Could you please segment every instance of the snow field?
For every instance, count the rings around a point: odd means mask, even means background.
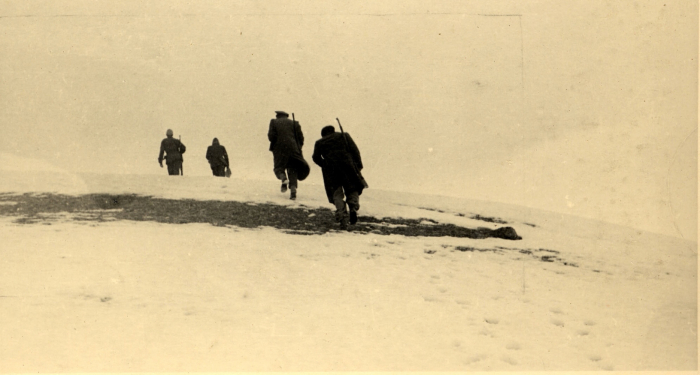
[[[34,224],[17,224],[12,217],[0,217],[0,310],[0,363],[6,372],[243,371],[283,371],[662,370],[693,370],[697,368],[697,243],[583,219],[502,204],[369,190],[363,195],[361,215],[427,219],[469,227],[513,225],[523,240],[426,237],[332,232],[322,235],[292,235],[270,228],[248,229],[197,224],[166,224],[138,221],[73,221],[72,216],[89,217],[89,213],[56,215]],[[233,200],[310,207],[329,207],[320,186],[302,185],[298,202],[290,202],[273,181],[154,176],[81,176],[3,171],[0,192],[29,192],[139,194],[175,199]],[[484,218],[508,222],[499,225]]]
[[[201,224],[171,225],[137,222],[20,226],[7,223],[1,227],[6,245],[3,252],[2,301],[5,307],[3,336],[3,367],[11,371],[105,371],[444,370],[583,369],[588,370],[637,368],[648,353],[655,324],[667,334],[657,308],[668,298],[665,281],[599,274],[590,270],[524,258],[516,261],[510,254],[451,251],[451,246],[464,245],[464,239],[387,236],[335,233],[322,236],[290,236],[271,229],[220,228]],[[692,305],[683,304],[670,311],[688,314]],[[691,336],[681,332],[672,342],[678,345]],[[465,240],[483,246],[501,240]],[[672,351],[666,355],[680,355],[681,351]],[[35,348],[43,348],[39,359]]]

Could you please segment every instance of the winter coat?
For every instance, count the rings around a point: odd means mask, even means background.
[[[365,184],[360,172],[363,168],[360,152],[350,135],[341,133],[334,132],[323,137],[315,143],[314,152],[312,158],[314,162],[322,168],[325,189],[329,202],[333,204],[333,192],[339,187],[343,187],[346,194],[355,191],[362,195]]]
[[[218,140],[214,140],[211,146],[207,147],[206,158],[209,162],[211,167],[213,168],[221,166],[229,167],[229,161],[227,153],[225,147],[219,144]]]
[[[180,140],[170,137],[169,137],[162,140],[160,150],[158,161],[161,162],[165,159],[167,164],[169,165],[175,161],[182,161],[183,159],[182,154],[184,154],[186,150],[185,145],[180,142]],[[164,153],[166,154],[164,159]]]
[[[300,181],[304,180],[308,175],[310,171],[310,167],[304,159],[301,151],[304,143],[304,137],[299,123],[286,118],[271,119],[268,134],[268,138],[270,142],[270,150],[273,154],[275,175],[278,176],[288,168],[293,168],[297,170],[297,176]]]

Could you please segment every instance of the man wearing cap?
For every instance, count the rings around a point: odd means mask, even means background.
[[[212,170],[214,176],[224,177],[226,168],[229,168],[229,161],[227,153],[225,147],[220,144],[217,138],[214,138],[211,146],[207,147],[206,158],[209,163]]]
[[[185,145],[180,142],[180,140],[173,138],[173,131],[169,128],[166,132],[167,138],[162,140],[158,159],[161,169],[163,166],[163,161],[165,158],[168,169],[168,175],[180,175],[181,173],[183,160],[182,155],[186,149]],[[164,159],[164,153],[166,154]]]
[[[281,190],[283,193],[287,191],[287,185],[289,185],[290,193],[290,199],[294,200],[297,196],[297,189],[298,181],[302,181],[308,176],[310,169],[302,154],[302,149],[304,142],[304,137],[299,123],[288,118],[289,116],[285,111],[276,111],[276,118],[271,120],[269,125],[268,138],[270,142],[270,146],[269,150],[273,153],[274,166],[273,170],[277,178],[282,181]]]
[[[357,221],[357,212],[360,208],[359,197],[366,185],[360,173],[363,168],[360,151],[348,133],[337,133],[332,125],[327,125],[321,131],[322,138],[316,141],[312,158],[314,162],[322,168],[325,189],[329,203],[336,205],[336,221],[340,223],[341,229],[347,229],[348,223],[348,215],[345,198],[349,207],[349,222],[354,225]]]

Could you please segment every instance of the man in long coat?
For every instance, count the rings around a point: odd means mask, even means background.
[[[340,224],[341,229],[347,229],[348,221],[345,198],[349,207],[349,222],[354,225],[357,221],[357,212],[360,207],[359,198],[366,184],[360,172],[363,168],[360,151],[348,133],[337,133],[332,125],[328,125],[321,130],[322,138],[316,141],[312,158],[314,162],[322,168],[325,189],[329,202],[336,206],[336,219]]]
[[[217,138],[214,138],[211,146],[207,147],[206,158],[209,163],[212,170],[213,176],[224,177],[226,168],[229,168],[229,161],[227,153],[225,147],[220,144]]]
[[[276,118],[271,120],[269,125],[268,138],[270,142],[270,150],[273,154],[274,164],[273,170],[277,178],[282,181],[281,190],[283,193],[287,191],[287,184],[289,184],[290,194],[290,199],[296,199],[298,181],[303,181],[308,175],[310,171],[309,165],[304,159],[302,153],[302,149],[304,142],[304,137],[299,123],[288,118],[289,116],[285,111],[276,111]]]
[[[185,153],[186,149],[185,145],[180,142],[180,140],[173,138],[173,131],[169,128],[166,132],[166,138],[162,140],[158,159],[161,169],[163,166],[163,160],[165,159],[168,169],[168,175],[180,175],[182,170],[183,157],[181,155]]]

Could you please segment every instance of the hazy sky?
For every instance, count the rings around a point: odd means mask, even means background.
[[[190,2],[0,1],[0,152],[36,158],[73,172],[165,174],[156,161],[159,145],[168,127],[186,143],[185,174],[211,175],[204,153],[215,136],[228,148],[234,174],[248,178],[274,179],[266,132],[275,110],[294,112],[306,135],[305,154],[309,160],[321,128],[339,117],[362,151],[366,177],[373,188],[413,191],[505,202],[600,219],[687,238],[697,237],[697,2],[688,0],[671,2],[525,1],[416,2],[402,1],[348,5],[340,1],[220,1]],[[308,181],[321,183],[320,170],[314,166]]]

